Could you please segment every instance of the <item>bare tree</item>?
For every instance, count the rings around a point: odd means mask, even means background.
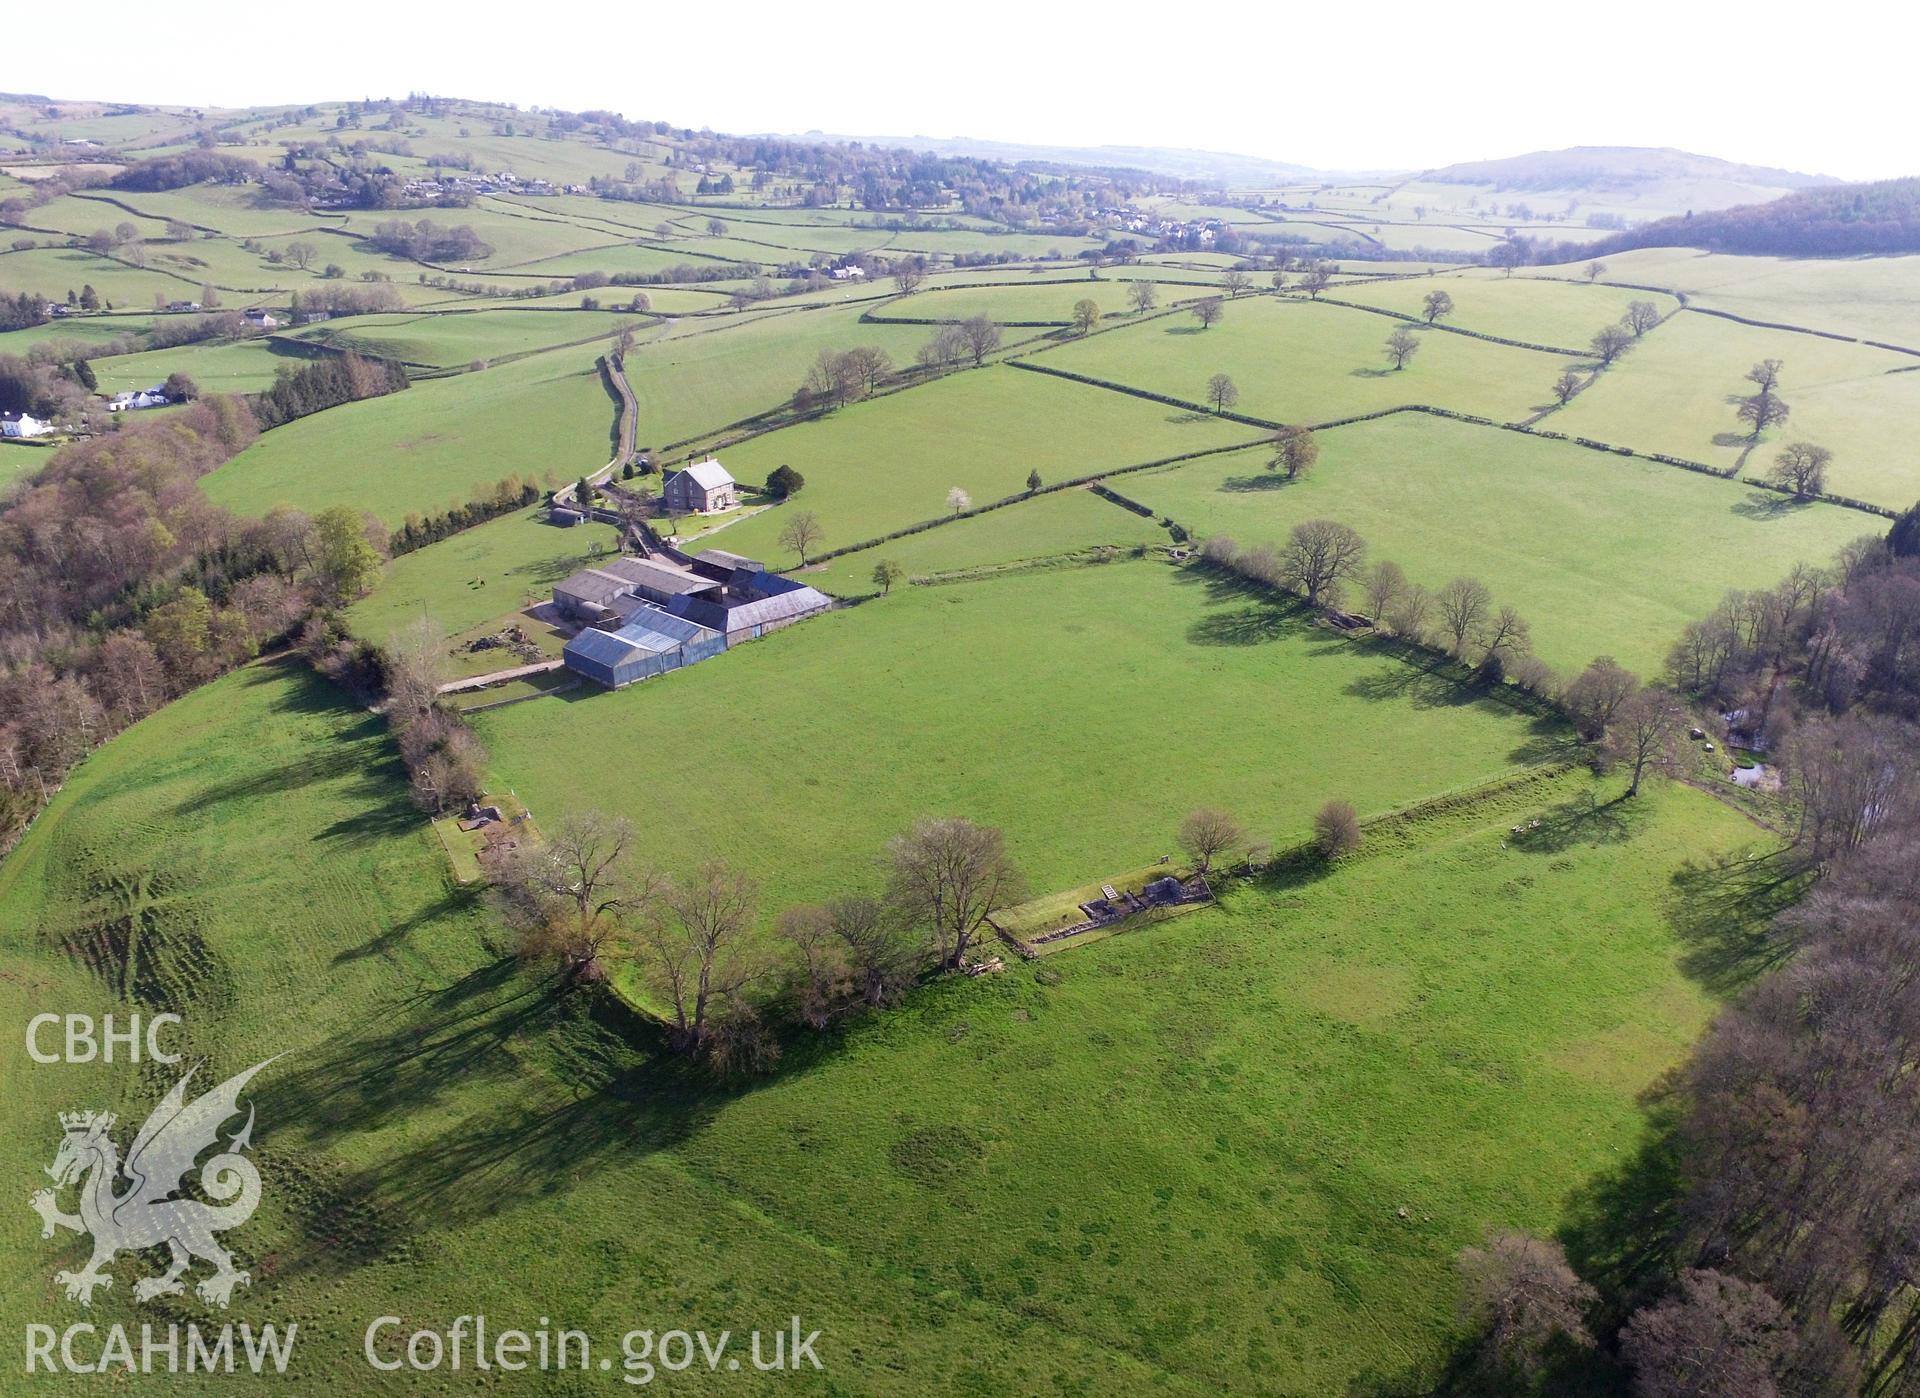
[[[1289,284],[1289,273],[1283,269],[1274,271],[1269,278],[1270,285],[1274,291],[1279,292],[1285,291]]]
[[[1598,260],[1588,263],[1585,269],[1585,274],[1589,283],[1594,282],[1604,275],[1608,268],[1608,264]]]
[[[1661,312],[1657,304],[1647,300],[1633,300],[1629,305],[1623,317],[1623,323],[1635,338],[1639,338],[1659,324],[1662,318]]]
[[[1480,637],[1483,669],[1504,668],[1515,658],[1531,651],[1530,627],[1513,606],[1502,606],[1488,621]]]
[[[1222,275],[1221,284],[1231,300],[1249,290],[1252,284],[1251,278],[1245,271],[1238,269],[1230,269]]]
[[[1129,284],[1127,297],[1135,312],[1142,314],[1153,309],[1157,303],[1157,287],[1152,281],[1135,281]]]
[[[897,289],[903,295],[913,293],[922,283],[926,274],[926,266],[925,259],[916,255],[904,259],[894,264],[892,271],[893,279]]]
[[[1634,1371],[1634,1391],[1638,1398],[1694,1398],[1738,1394],[1750,1398],[1768,1398],[1781,1392],[1777,1382],[1796,1340],[1795,1327],[1785,1308],[1762,1288],[1716,1271],[1692,1270],[1682,1278],[1680,1294],[1635,1312],[1622,1334],[1622,1353]]]
[[[859,346],[847,351],[843,357],[846,371],[858,385],[864,397],[870,397],[893,371],[893,363],[886,351],[876,346]]]
[[[1440,589],[1435,598],[1442,629],[1449,641],[1451,653],[1458,659],[1465,660],[1470,642],[1477,637],[1487,618],[1492,604],[1492,594],[1484,584],[1474,578],[1463,576],[1456,578]]]
[[[1409,582],[1394,603],[1386,618],[1387,624],[1395,635],[1416,643],[1424,642],[1427,631],[1427,621],[1432,608],[1432,595],[1421,584]]]
[[[1223,304],[1220,298],[1212,297],[1198,301],[1190,308],[1193,315],[1199,322],[1203,330],[1210,328],[1222,319],[1224,312]]]
[[[1246,835],[1239,823],[1227,812],[1211,808],[1196,808],[1182,820],[1177,837],[1180,845],[1201,875],[1210,872],[1213,860],[1246,844]]]
[[[1425,322],[1430,325],[1451,314],[1455,308],[1450,294],[1444,290],[1437,289],[1426,293],[1423,304],[1423,314]]]
[[[744,954],[743,942],[754,925],[758,894],[754,882],[720,860],[709,860],[690,879],[670,881],[661,889],[660,900],[666,915],[652,919],[642,930],[638,954],[644,971],[669,1008],[669,1040],[677,1050],[694,1057],[707,1048],[717,1011],[727,1008],[764,970],[757,960]]]
[[[1001,345],[1001,328],[982,313],[959,323],[961,340],[975,367],[983,365],[986,357]]]
[[[1384,625],[1384,620],[1394,608],[1408,586],[1408,580],[1399,565],[1389,560],[1381,560],[1366,573],[1362,583],[1368,616],[1377,626]]]
[[[1771,394],[1777,390],[1783,370],[1783,362],[1775,357],[1756,362],[1744,377],[1755,385],[1762,394]]]
[[[1233,380],[1224,373],[1216,373],[1210,377],[1207,387],[1207,400],[1218,414],[1237,404],[1239,392]]]
[[[1359,849],[1364,837],[1356,810],[1349,802],[1336,799],[1327,801],[1315,815],[1313,823],[1315,845],[1323,859],[1331,863]]]
[[[1420,348],[1420,338],[1408,327],[1403,325],[1393,329],[1385,343],[1385,353],[1394,370],[1399,371],[1413,358]]]
[[[1303,273],[1300,285],[1314,300],[1330,285],[1337,270],[1337,263],[1325,260],[1316,262]]]
[[[1621,325],[1613,324],[1603,327],[1594,334],[1590,342],[1593,352],[1603,366],[1609,366],[1630,347],[1632,340],[1630,333]]]
[[[1623,668],[1610,656],[1598,657],[1568,685],[1561,699],[1584,737],[1595,740],[1605,733],[1624,703],[1640,689],[1639,679],[1634,673]]]
[[[1463,1282],[1462,1309],[1467,1320],[1481,1331],[1482,1362],[1497,1373],[1536,1377],[1554,1341],[1563,1340],[1583,1349],[1594,1345],[1582,1313],[1596,1302],[1598,1294],[1575,1274],[1559,1244],[1512,1231],[1492,1234],[1484,1248],[1463,1248],[1457,1263]]]
[[[520,848],[499,886],[520,934],[520,952],[526,959],[557,959],[570,982],[596,970],[606,947],[629,928],[644,925],[653,912],[662,883],[656,873],[632,862],[633,831],[626,821],[590,811],[566,815],[545,832],[544,843]]]
[[[916,352],[916,361],[924,368],[930,370],[940,370],[956,362],[966,354],[967,348],[964,336],[958,325],[948,324],[938,328],[926,344]]]
[[[824,536],[824,531],[815,514],[810,511],[797,511],[787,520],[778,537],[779,545],[796,553],[801,567],[806,567],[809,552],[821,542]]]
[[[306,270],[318,254],[318,250],[313,243],[302,240],[296,240],[287,246],[285,253],[289,261],[302,270]]]
[[[958,969],[977,931],[991,913],[1017,896],[1022,882],[998,829],[979,825],[960,817],[923,818],[889,843],[890,899],[903,915],[928,932],[942,968]]]
[[[1790,416],[1789,405],[1770,391],[1762,392],[1740,399],[1736,411],[1737,420],[1749,428],[1750,438],[1756,441],[1769,428],[1785,422]]]
[[[1365,562],[1366,546],[1360,535],[1349,526],[1332,520],[1314,519],[1294,526],[1280,560],[1279,575],[1282,584],[1302,594],[1310,606],[1337,605],[1342,582],[1357,577]]]
[[[1564,406],[1580,391],[1581,380],[1577,372],[1570,368],[1563,371],[1554,383],[1551,390],[1555,399],[1559,405]]]
[[[1826,488],[1826,473],[1834,455],[1829,449],[1805,441],[1788,444],[1777,456],[1769,477],[1775,484],[1791,491],[1796,498],[1804,499],[1823,494]]]
[[[1076,302],[1072,310],[1072,323],[1077,334],[1085,336],[1098,324],[1101,314],[1098,304],[1090,298],[1083,298]]]
[[[1277,430],[1273,438],[1276,454],[1269,463],[1269,469],[1283,468],[1288,479],[1293,481],[1311,470],[1319,455],[1319,446],[1311,429],[1298,425],[1287,425]]]
[[[1609,754],[1630,768],[1629,796],[1638,796],[1646,771],[1655,766],[1665,767],[1672,765],[1686,713],[1676,697],[1667,690],[1650,686],[1639,691],[1620,705],[1606,737]]]

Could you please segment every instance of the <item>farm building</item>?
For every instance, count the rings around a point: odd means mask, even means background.
[[[586,629],[570,640],[562,652],[567,668],[605,687],[616,688],[715,656],[727,647],[722,634],[647,604],[635,608],[617,630]]]
[[[761,571],[757,569],[740,581],[730,583],[718,599],[706,593],[687,593],[672,599],[667,608],[674,614],[721,632],[729,646],[753,639],[827,609],[832,601],[814,588],[785,577]]]
[[[679,595],[714,590],[721,584],[673,567],[637,558],[623,557],[572,575],[554,587],[554,603],[569,618],[592,626],[625,615],[620,599],[631,599],[663,606]]]
[[[738,503],[737,485],[733,478],[717,460],[709,458],[666,476],[662,489],[662,500],[666,509],[673,512],[710,513],[734,508]]]
[[[143,410],[166,406],[169,401],[162,384],[149,389],[124,392],[114,395],[107,403],[108,412],[119,412],[131,410]]]
[[[54,431],[52,424],[23,413],[0,414],[0,437],[21,439],[38,437]]]

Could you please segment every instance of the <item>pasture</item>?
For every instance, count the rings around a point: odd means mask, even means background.
[[[1374,559],[1391,559],[1431,591],[1463,573],[1478,577],[1529,621],[1539,656],[1563,672],[1575,672],[1596,654],[1608,654],[1648,677],[1656,675],[1684,625],[1709,611],[1728,588],[1769,588],[1797,562],[1824,566],[1844,543],[1881,527],[1872,516],[1826,504],[1793,505],[1780,496],[1660,464],[1419,414],[1401,414],[1320,434],[1321,458],[1313,472],[1293,483],[1266,468],[1270,447],[1117,479],[1113,486],[1203,535],[1226,534],[1242,544],[1283,544],[1292,525],[1310,518],[1336,518],[1361,532]]]
[[[788,1068],[749,1093],[706,1088],[612,1032],[616,1021],[518,971],[406,802],[377,722],[289,665],[259,665],[202,690],[124,735],[80,771],[0,874],[0,939],[26,974],[0,979],[0,1004],[107,1009],[114,991],[52,945],[107,946],[98,929],[137,919],[146,1002],[183,1006],[187,1052],[227,1071],[284,1052],[260,1081],[258,1150],[270,1189],[239,1245],[256,1281],[236,1295],[231,1318],[300,1324],[299,1381],[386,1392],[359,1354],[366,1320],[393,1311],[440,1326],[459,1314],[555,1314],[607,1346],[664,1295],[684,1314],[773,1326],[797,1312],[818,1329],[828,1378],[851,1389],[1076,1391],[1125,1381],[1198,1394],[1256,1377],[1302,1390],[1433,1374],[1455,1337],[1449,1259],[1491,1224],[1549,1230],[1578,1219],[1643,1131],[1636,1095],[1679,1058],[1712,1009],[1693,968],[1714,950],[1697,940],[1673,876],[1753,841],[1745,822],[1693,791],[1666,787],[1627,807],[1593,805],[1585,776],[1533,780],[1489,802],[1410,822],[1336,873],[1236,888],[1221,906],[1001,976],[928,988],[900,1011],[818,1045],[795,1043]],[[99,1100],[137,1121],[163,1085],[108,1069],[27,1066],[13,1038],[0,1051],[13,1091],[0,1164],[25,1180],[51,1158],[57,1109]],[[17,1228],[0,1244],[11,1276],[0,1317],[19,1324],[57,1305],[47,1278],[76,1251]],[[822,790],[782,843],[870,799],[850,783]],[[129,1286],[146,1266],[128,1257],[89,1319],[138,1321]],[[1549,834],[1521,848],[1506,826],[1540,816]],[[1277,774],[1241,763],[1237,786],[1257,788]],[[606,706],[549,699],[504,714]],[[1412,711],[1429,739],[1448,709]],[[726,795],[697,776],[698,810]]]
[[[1384,280],[1362,286],[1342,286],[1328,293],[1336,299],[1421,317],[1427,295],[1441,290],[1451,297],[1455,309],[1439,323],[1518,341],[1586,352],[1593,334],[1603,326],[1618,322],[1632,301],[1652,301],[1664,315],[1678,308],[1673,296],[1581,282],[1516,281],[1479,270],[1441,276]]]
[[[1204,402],[1210,376],[1223,371],[1239,388],[1237,411],[1274,422],[1320,422],[1412,403],[1430,404],[1504,420],[1523,418],[1550,402],[1549,386],[1570,362],[1566,358],[1442,332],[1422,332],[1419,352],[1403,371],[1392,370],[1381,348],[1396,324],[1388,318],[1340,307],[1261,294],[1227,302],[1220,324],[1203,330],[1191,315],[1179,312],[1092,336],[1038,355],[1035,363],[1199,403]]]

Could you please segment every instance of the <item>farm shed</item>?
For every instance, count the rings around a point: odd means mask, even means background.
[[[617,631],[585,630],[568,642],[563,651],[565,667],[606,688],[616,688],[715,656],[726,648],[720,633],[649,605],[635,609]]]
[[[775,574],[754,573],[750,601],[731,588],[723,600],[707,594],[678,596],[669,603],[671,613],[723,633],[727,646],[754,639],[830,608],[833,600],[812,587]]]
[[[686,593],[718,592],[719,583],[635,558],[620,558],[574,574],[554,586],[554,604],[569,617],[591,624],[625,616],[627,610],[620,605],[623,599],[634,598],[661,606]]]

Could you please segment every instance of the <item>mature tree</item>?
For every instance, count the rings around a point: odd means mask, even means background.
[[[1269,463],[1269,470],[1277,467],[1284,469],[1287,479],[1294,480],[1310,471],[1318,459],[1319,446],[1311,429],[1301,425],[1286,425],[1277,430],[1273,438],[1276,454]]]
[[[1233,380],[1224,373],[1216,373],[1209,378],[1206,391],[1207,401],[1218,414],[1237,404],[1239,392]]]
[[[1428,619],[1433,607],[1432,594],[1419,583],[1409,581],[1386,615],[1386,623],[1395,635],[1416,643],[1422,643],[1426,637]]]
[[[544,832],[541,843],[520,847],[499,885],[519,934],[520,953],[529,960],[557,960],[568,982],[594,972],[603,953],[618,938],[651,918],[662,883],[657,874],[633,861],[634,834],[627,821],[589,811],[564,815]]]
[[[1362,580],[1367,615],[1377,626],[1381,626],[1407,589],[1408,579],[1398,564],[1388,560],[1382,560],[1369,569]]]
[[[1437,289],[1426,293],[1423,304],[1423,314],[1425,322],[1430,325],[1451,314],[1455,308],[1453,300],[1448,292]]]
[[[1562,701],[1583,736],[1591,740],[1600,738],[1611,725],[1620,708],[1640,689],[1639,677],[1622,667],[1611,656],[1601,655],[1567,685]]]
[[[1622,326],[1615,323],[1603,327],[1593,335],[1590,343],[1593,352],[1603,365],[1611,365],[1631,346],[1633,336]]]
[[[706,226],[708,234],[715,237],[724,236],[728,231],[727,226],[723,221],[717,218],[710,218]]]
[[[1357,577],[1365,564],[1366,544],[1359,534],[1347,525],[1332,520],[1313,519],[1294,526],[1279,562],[1279,578],[1283,585],[1302,594],[1310,606],[1337,605],[1343,582]]]
[[[1227,292],[1230,299],[1235,298],[1249,290],[1252,284],[1251,278],[1245,271],[1237,269],[1230,269],[1223,274],[1221,281],[1222,288]]]
[[[296,240],[288,245],[285,251],[286,256],[294,265],[302,270],[306,270],[318,255],[318,250],[315,245],[304,240]]]
[[[1157,287],[1152,281],[1134,281],[1129,284],[1127,297],[1135,312],[1142,314],[1155,308],[1157,301]]]
[[[890,593],[891,587],[905,578],[907,574],[903,565],[892,559],[882,559],[876,563],[870,576],[872,581],[881,588],[883,594]]]
[[[769,473],[765,487],[767,493],[778,499],[785,499],[797,494],[805,485],[804,476],[789,464],[782,464]]]
[[[1454,579],[1440,589],[1435,598],[1442,630],[1449,642],[1449,650],[1457,659],[1465,660],[1471,642],[1476,640],[1488,617],[1492,604],[1492,594],[1486,586],[1475,578],[1463,576]]]
[[[970,509],[972,505],[970,494],[962,487],[955,485],[947,492],[946,503],[951,513],[956,516]]]
[[[869,398],[893,371],[891,358],[884,349],[876,346],[857,346],[845,352],[843,357],[850,375],[858,385],[862,395]]]
[[[1330,261],[1322,260],[1316,262],[1303,273],[1300,285],[1314,300],[1330,285],[1337,270],[1337,264]]]
[[[1682,1277],[1680,1294],[1638,1311],[1627,1324],[1621,1339],[1622,1354],[1634,1371],[1634,1391],[1638,1398],[1702,1398],[1738,1394],[1746,1398],[1768,1398],[1781,1392],[1778,1382],[1797,1339],[1794,1324],[1786,1310],[1763,1288],[1714,1270],[1691,1270]]]
[[[669,1041],[679,1051],[693,1057],[707,1050],[718,1016],[735,1007],[741,992],[763,973],[763,967],[743,946],[755,923],[758,890],[753,881],[718,858],[703,863],[691,878],[665,882],[659,896],[665,915],[651,919],[642,927],[638,952],[641,964],[669,1010]]]
[[[779,545],[796,553],[801,567],[806,567],[809,553],[824,539],[824,530],[816,515],[810,511],[797,511],[787,520],[778,537]]]
[[[837,351],[823,347],[818,353],[803,386],[817,401],[843,405],[860,391],[862,384],[861,366],[852,353]]]
[[[199,296],[199,303],[202,309],[209,310],[218,308],[222,303],[218,289],[211,282],[202,284]]]
[[[1076,333],[1083,336],[1089,333],[1098,324],[1101,314],[1098,304],[1090,298],[1082,298],[1076,302],[1072,309],[1071,317]]]
[[[1608,266],[1605,262],[1597,260],[1589,263],[1585,269],[1585,274],[1589,282],[1595,282],[1608,271]]]
[[[916,353],[916,360],[923,368],[934,371],[943,369],[961,359],[967,352],[965,337],[957,324],[941,325],[928,341]]]
[[[1594,1347],[1583,1313],[1598,1300],[1596,1292],[1575,1274],[1559,1244],[1514,1231],[1491,1234],[1486,1246],[1463,1248],[1457,1263],[1463,1280],[1462,1311],[1479,1332],[1482,1362],[1497,1374],[1536,1378],[1556,1340],[1582,1348]]]
[[[1555,381],[1551,390],[1555,399],[1559,405],[1564,406],[1579,392],[1582,382],[1577,372],[1570,368],[1563,371]]]
[[[1286,290],[1290,280],[1288,272],[1283,269],[1274,271],[1269,278],[1270,285],[1275,292],[1282,292]]]
[[[1224,305],[1219,297],[1211,297],[1195,302],[1190,309],[1203,330],[1210,328],[1222,319],[1224,312]]]
[[[312,519],[316,573],[331,600],[343,603],[357,598],[370,588],[379,575],[383,562],[368,537],[369,527],[366,518],[349,506],[339,505],[328,508]]]
[[[1406,364],[1413,358],[1420,348],[1420,338],[1408,327],[1403,325],[1395,328],[1388,337],[1384,347],[1386,356],[1396,371],[1403,370]]]
[[[171,600],[150,610],[143,623],[145,636],[171,675],[184,684],[191,683],[202,676],[212,645],[213,610],[207,597],[198,587],[184,586]]]
[[[1657,304],[1647,300],[1633,300],[1623,316],[1623,323],[1635,338],[1639,338],[1659,324],[1662,318],[1661,312]]]
[[[1318,811],[1313,820],[1315,848],[1328,863],[1342,858],[1358,849],[1364,839],[1356,809],[1346,801],[1336,799],[1327,801]]]
[[[1777,390],[1783,370],[1783,361],[1775,358],[1769,358],[1754,364],[1746,374],[1745,378],[1756,385],[1759,393],[1770,394]]]
[[[1215,859],[1244,845],[1246,841],[1245,831],[1228,812],[1212,808],[1196,808],[1184,818],[1178,830],[1178,842],[1198,872],[1203,875],[1209,872]]]
[[[905,258],[893,265],[892,274],[896,287],[901,294],[912,294],[922,283],[926,275],[926,263],[923,257],[916,255]]]
[[[1916,502],[1897,518],[1889,533],[1887,541],[1889,551],[1893,557],[1902,559],[1920,557],[1920,502]]]
[[[1795,731],[1784,752],[1799,815],[1796,842],[1812,861],[1821,864],[1857,849],[1878,836],[1911,823],[1920,812],[1920,761],[1908,733],[1892,718],[1853,711],[1843,715],[1810,719]]]
[[[1803,441],[1788,444],[1776,457],[1769,479],[1783,488],[1791,491],[1796,498],[1804,499],[1823,494],[1826,488],[1826,474],[1834,454],[1825,447]]]
[[[1504,667],[1516,658],[1531,651],[1530,627],[1513,606],[1502,606],[1487,622],[1480,637],[1483,668]]]
[[[922,819],[889,843],[890,900],[900,913],[928,933],[942,967],[957,970],[982,922],[994,911],[1018,896],[1022,882],[999,830],[956,817]]]
[[[1001,328],[985,315],[981,314],[962,321],[958,327],[962,342],[975,367],[981,367],[987,356],[1001,345]]]
[[[169,403],[183,403],[195,401],[200,395],[200,391],[195,381],[185,372],[176,370],[169,374],[162,386],[163,393]]]
[[[1790,416],[1789,405],[1769,390],[1739,399],[1736,411],[1737,419],[1749,429],[1750,438],[1756,441],[1769,428],[1785,422]]]
[[[1609,753],[1630,768],[1629,796],[1637,796],[1648,768],[1671,765],[1686,716],[1685,710],[1675,696],[1665,689],[1651,686],[1642,689],[1620,704],[1606,736]]]
[[[1036,468],[1031,470],[1026,481],[1026,489],[1029,494],[1036,492],[1042,487],[1043,483],[1042,477]]]

